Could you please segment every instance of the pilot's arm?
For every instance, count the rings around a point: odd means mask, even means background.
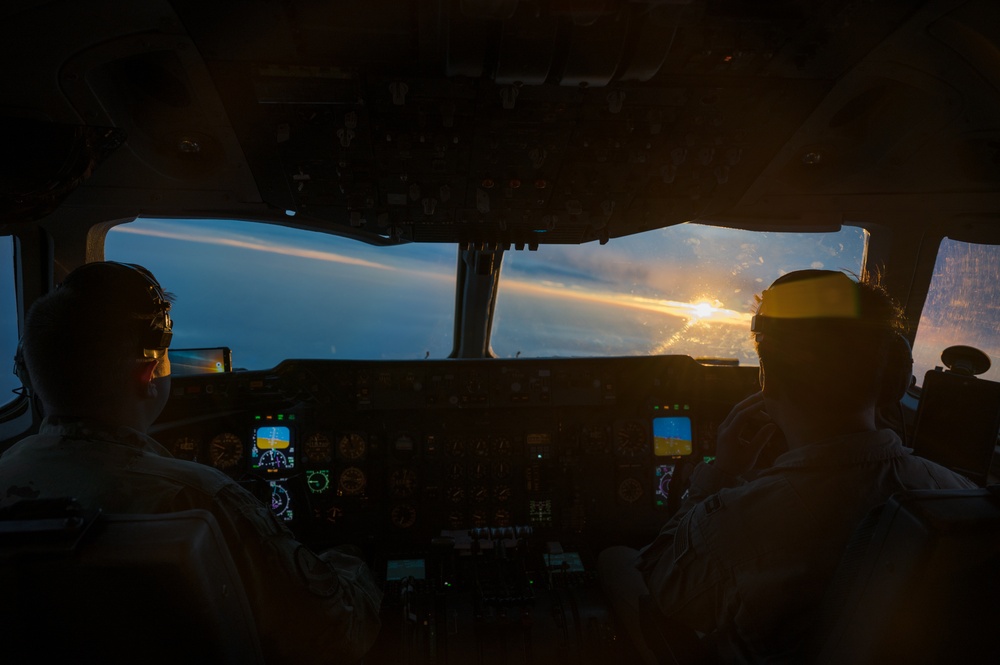
[[[737,602],[730,574],[731,559],[740,557],[740,543],[729,536],[735,516],[724,511],[727,490],[743,483],[738,475],[752,468],[761,450],[777,429],[772,423],[759,429],[753,425],[763,411],[763,399],[760,393],[755,393],[735,406],[719,429],[715,463],[700,463],[695,469],[680,509],[666,524],[652,543],[640,551],[638,567],[651,594],[665,615],[674,617],[702,633],[711,633],[720,628],[719,621]]]
[[[254,612],[264,656],[268,663],[357,663],[371,647],[378,634],[381,593],[364,561],[354,556],[334,550],[317,555],[296,540],[284,524],[263,504],[241,487],[233,482],[216,495],[217,510],[213,510],[229,542],[235,537],[240,546],[231,550]]]

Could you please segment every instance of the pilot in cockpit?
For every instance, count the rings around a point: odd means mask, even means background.
[[[336,550],[315,555],[298,542],[271,510],[225,474],[208,466],[177,459],[145,433],[163,409],[170,392],[169,344],[173,330],[169,314],[172,299],[146,269],[132,264],[104,262],[87,264],[70,273],[60,287],[36,302],[28,314],[16,364],[23,383],[40,400],[45,417],[38,434],[20,441],[0,457],[0,509],[23,499],[74,497],[85,507],[112,513],[161,513],[204,508],[212,513],[224,534],[253,610],[264,657],[268,663],[356,662],[370,649],[378,632],[381,594],[363,560]]]
[[[893,430],[878,427],[877,408],[899,401],[910,381],[912,363],[899,308],[874,280],[855,280],[840,272],[805,270],[784,275],[762,294],[751,326],[761,366],[762,390],[737,404],[719,427],[715,462],[700,464],[694,471],[683,505],[648,546],[638,552],[624,547],[609,548],[601,556],[602,579],[623,623],[648,662],[653,662],[638,628],[638,597],[647,594],[662,614],[695,630],[710,659],[728,663],[800,663],[816,624],[823,596],[851,533],[868,512],[900,490],[973,488],[971,481],[934,463],[912,455]],[[764,447],[779,431],[789,448],[765,469],[753,468]]]

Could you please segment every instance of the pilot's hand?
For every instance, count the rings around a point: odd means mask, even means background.
[[[735,405],[718,429],[715,468],[728,475],[739,476],[752,468],[762,450],[778,429],[764,410],[764,399],[761,392],[757,392]]]

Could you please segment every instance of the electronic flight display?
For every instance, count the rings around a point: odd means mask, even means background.
[[[653,418],[653,449],[655,457],[675,458],[692,455],[693,451],[692,420],[686,416],[668,416]],[[658,508],[667,508],[670,494],[670,486],[676,470],[676,462],[672,459],[655,464],[653,470],[653,485],[654,505]]]
[[[293,505],[292,497],[288,489],[284,483],[280,481],[270,481],[271,499],[271,509],[278,518],[287,521],[292,521],[295,516]]]
[[[254,436],[254,444],[251,450],[251,463],[252,469],[270,474],[278,474],[294,470],[296,464],[294,443],[291,430],[288,426],[269,426],[255,427]]]

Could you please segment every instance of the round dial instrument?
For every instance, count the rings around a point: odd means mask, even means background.
[[[182,436],[175,440],[170,447],[170,451],[175,458],[193,461],[197,459],[197,449],[198,445],[197,440],[189,436]]]
[[[268,449],[262,452],[257,462],[257,467],[263,469],[272,469],[276,470],[283,469],[287,469],[289,466],[288,460],[284,453],[275,449]]]
[[[504,461],[500,461],[495,464],[494,474],[497,479],[505,479],[511,476],[511,467],[509,462]]]
[[[305,461],[314,464],[322,464],[329,463],[332,458],[332,442],[325,434],[317,432],[307,437],[304,443],[304,453]]]
[[[271,485],[271,507],[274,514],[280,518],[285,517],[290,507],[291,502],[291,498],[286,488],[276,483]]]
[[[417,513],[415,508],[411,505],[407,503],[397,503],[392,508],[390,512],[390,520],[393,526],[402,529],[410,528],[415,524]]]
[[[348,467],[341,472],[338,481],[338,493],[342,495],[352,496],[362,494],[365,489],[367,481],[366,476],[362,470],[356,467]]]
[[[243,447],[242,442],[238,436],[229,432],[225,432],[215,436],[210,442],[209,453],[212,464],[218,468],[226,468],[234,466],[242,459],[243,451]]]
[[[493,447],[495,454],[502,456],[506,456],[510,454],[512,448],[510,438],[500,436],[493,441]]]
[[[501,484],[494,487],[494,497],[496,501],[500,502],[504,502],[508,501],[511,497],[511,490],[510,486]]]
[[[330,476],[328,471],[325,470],[321,471],[306,471],[306,482],[309,489],[312,493],[322,493],[326,491],[330,488]]]
[[[472,443],[472,450],[473,454],[479,457],[484,457],[490,455],[490,447],[486,438],[475,438]]]
[[[503,527],[510,526],[511,522],[511,513],[508,509],[500,508],[494,512],[494,525],[498,527]]]
[[[416,473],[412,469],[406,468],[400,468],[391,472],[389,479],[389,484],[392,495],[398,498],[405,498],[413,495],[416,488]]]
[[[642,485],[637,479],[629,477],[622,480],[619,485],[618,490],[618,494],[620,499],[628,503],[633,503],[642,497],[643,491]]]
[[[465,500],[465,491],[463,487],[457,486],[453,486],[447,489],[446,495],[449,501],[456,504]]]
[[[355,433],[350,433],[342,436],[338,442],[338,451],[341,456],[346,459],[354,460],[362,458],[365,454],[367,449],[367,443],[362,435]]]
[[[630,456],[635,456],[641,454],[644,450],[646,443],[646,431],[642,424],[634,421],[622,423],[616,433],[616,451],[619,455]]]

